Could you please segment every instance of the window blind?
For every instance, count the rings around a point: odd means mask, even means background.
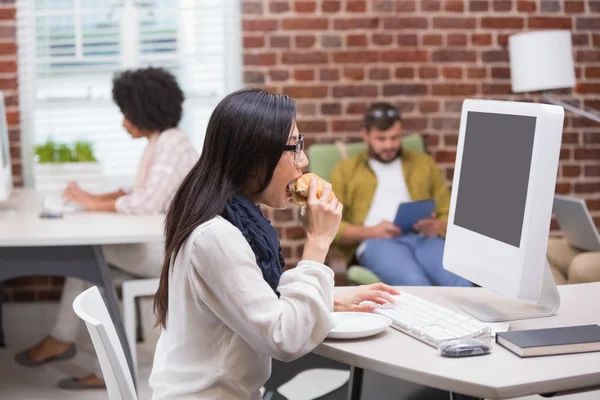
[[[200,153],[208,119],[217,102],[228,93],[242,87],[241,42],[239,1],[233,0],[17,0],[17,33],[22,140],[26,184],[31,177],[33,146],[51,139],[64,144],[81,139],[91,141],[107,179],[127,183],[133,180],[146,139],[132,140],[121,126],[122,117],[111,96],[112,78],[115,72],[125,69],[149,66],[163,67],[175,74],[186,97],[181,125]]]

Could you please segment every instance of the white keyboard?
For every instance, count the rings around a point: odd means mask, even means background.
[[[491,334],[491,326],[467,316],[453,311],[405,292],[399,295],[394,297],[395,303],[376,306],[375,312],[386,316],[392,319],[392,327],[436,348],[442,341],[467,337],[477,337]]]

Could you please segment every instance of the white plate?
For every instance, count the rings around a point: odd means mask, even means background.
[[[327,337],[334,339],[351,339],[362,338],[372,336],[381,332],[391,325],[391,319],[385,316],[373,313],[357,312],[334,312],[332,315],[334,324],[334,328],[330,331]]]

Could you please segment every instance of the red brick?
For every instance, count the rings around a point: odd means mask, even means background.
[[[591,79],[596,79],[600,78],[600,67],[586,67],[585,70],[585,74],[586,78]]]
[[[299,131],[305,133],[322,133],[327,131],[327,124],[325,120],[310,120],[302,119],[297,122]]]
[[[492,42],[492,36],[489,34],[472,34],[471,37],[471,44],[475,46],[490,46]]]
[[[370,68],[368,77],[372,80],[389,80],[391,76],[389,68],[377,67],[371,69]]]
[[[437,67],[433,66],[429,67],[420,67],[419,70],[419,78],[422,79],[437,79],[438,75],[438,71]]]
[[[600,28],[600,18],[596,17],[577,17],[576,20],[576,29],[581,30],[599,30]]]
[[[600,34],[592,34],[592,38],[593,46],[595,47],[600,46]]]
[[[438,34],[426,34],[422,36],[423,45],[426,46],[438,46],[442,45],[442,36]]]
[[[361,102],[350,102],[346,108],[346,113],[350,115],[364,114],[366,112],[370,105],[369,103]]]
[[[426,114],[429,113],[434,113],[439,111],[439,102],[435,101],[420,101],[418,105],[419,112]]]
[[[486,83],[482,83],[482,93],[488,95],[508,95],[512,93],[511,84],[491,83],[493,84]]]
[[[243,2],[242,3],[242,13],[245,15],[258,15],[263,14],[263,4],[260,2],[253,2],[245,1]]]
[[[457,84],[434,84],[432,87],[432,94],[438,96],[471,96],[477,94],[477,86],[474,84]]]
[[[577,160],[592,160],[597,161],[600,157],[600,149],[596,149],[576,148],[574,154],[574,159]]]
[[[295,44],[297,48],[310,48],[314,46],[316,42],[316,36],[312,35],[299,35],[295,37]]]
[[[265,76],[263,72],[257,71],[244,71],[244,82],[247,83],[251,84],[264,83],[265,81]]]
[[[486,51],[482,53],[481,57],[483,62],[485,63],[504,62],[504,63],[509,62],[509,58],[508,51],[506,50],[489,50],[491,51]]]
[[[491,70],[491,74],[493,79],[510,79],[510,68],[506,67],[492,67]]]
[[[444,78],[451,79],[461,79],[463,75],[462,68],[460,67],[444,67],[442,70],[442,74]]]
[[[17,80],[17,78],[10,78],[4,79],[6,78],[0,78],[0,90],[17,90],[19,86]]]
[[[389,34],[379,33],[374,33],[372,36],[372,42],[374,45],[378,45],[383,46],[392,44],[393,40],[393,36]]]
[[[284,30],[327,30],[329,25],[329,20],[326,18],[287,18],[283,19],[282,26]]]
[[[325,103],[321,104],[321,113],[324,115],[341,115],[341,112],[342,108],[340,103]]]
[[[318,85],[314,86],[283,86],[283,94],[290,96],[290,97],[298,99],[303,98],[323,98],[327,97],[328,91],[328,87],[324,85]]]
[[[469,11],[472,12],[483,12],[488,11],[489,7],[489,1],[487,0],[470,0],[469,3]]]
[[[462,0],[449,0],[447,1],[446,1],[444,9],[448,12],[453,12],[460,13],[464,12],[465,7],[464,6],[464,1]]]
[[[343,18],[345,19],[338,18],[333,21],[333,26],[335,30],[343,30],[366,29],[376,29],[379,24],[379,18]]]
[[[388,84],[383,86],[383,96],[409,95],[422,96],[427,94],[427,85],[423,84]]]
[[[520,12],[531,13],[536,11],[537,7],[536,2],[531,0],[519,0],[517,3],[517,10]]]
[[[335,81],[339,80],[340,75],[338,69],[328,68],[323,68],[325,69],[320,69],[319,74],[319,79],[322,81]]]
[[[423,63],[428,61],[428,52],[420,50],[391,50],[387,51],[381,51],[381,61],[386,62],[423,62]]]
[[[561,175],[564,177],[579,177],[581,174],[582,170],[581,166],[573,165],[563,165],[561,169]]]
[[[270,31],[274,31],[278,29],[278,21],[274,19],[254,19],[252,20],[244,20],[242,26],[244,31],[259,31],[263,32]]]
[[[447,45],[450,46],[454,46],[459,47],[466,46],[467,42],[467,36],[463,34],[449,34],[447,37]]]
[[[499,33],[497,34],[497,38],[496,40],[498,45],[504,48],[506,48],[508,45],[509,34],[505,34]]]
[[[331,13],[338,12],[341,8],[341,1],[323,1],[322,6],[323,13],[324,12]]]
[[[457,146],[458,142],[458,135],[451,134],[449,135],[444,135],[443,137],[445,146],[452,147]]]
[[[412,67],[397,67],[395,71],[394,75],[396,78],[403,79],[411,79],[415,77],[414,68]]]
[[[572,43],[574,47],[583,47],[583,46],[587,47],[589,44],[589,35],[586,31],[586,33],[572,33]]]
[[[321,36],[321,46],[324,48],[338,48],[342,47],[342,37],[339,35],[325,35]]]
[[[289,71],[287,70],[271,70],[267,73],[269,73],[269,78],[273,81],[284,81],[289,79],[290,75]]]
[[[559,0],[541,0],[541,12],[543,13],[560,12],[561,10],[561,1]]]
[[[362,127],[362,119],[356,120],[332,120],[332,132],[359,132]]]
[[[397,38],[399,47],[400,46],[417,46],[418,44],[418,38],[416,34],[399,34]]]
[[[600,191],[600,182],[577,182],[573,184],[573,189],[575,193],[596,193]]]
[[[571,29],[572,25],[571,18],[551,17],[530,17],[528,20],[528,27],[531,29]]]
[[[441,9],[441,1],[439,0],[420,0],[421,10],[422,11],[440,11]]]
[[[15,125],[19,124],[20,120],[20,116],[19,111],[7,111],[6,114],[7,124],[10,125]],[[0,89],[3,90],[5,89]]]
[[[460,128],[460,118],[451,118],[445,117],[447,118],[434,118],[432,122],[433,129],[440,131],[449,131],[447,130],[456,131]]]
[[[284,36],[278,35],[276,36],[271,36],[269,39],[269,43],[270,47],[275,48],[290,48],[291,46],[291,40],[290,36]]]
[[[521,17],[483,17],[481,20],[481,27],[485,29],[523,29],[524,25],[524,19]],[[532,17],[528,20],[531,21]]]
[[[347,36],[347,46],[350,47],[366,47],[367,45],[367,36],[364,34],[352,34]]]
[[[297,110],[298,114],[302,117],[300,119],[304,121],[305,120],[304,116],[312,116],[316,115],[317,111],[317,107],[316,103],[312,102],[298,102],[297,105]]]
[[[600,143],[600,133],[584,133],[583,136],[583,141],[584,145],[595,144],[596,144]]]
[[[16,73],[17,71],[17,65],[16,61],[0,61],[0,73]]]
[[[578,83],[575,89],[577,93],[586,94],[596,94],[600,93],[600,84],[596,83]]]
[[[315,74],[314,70],[306,69],[296,69],[298,70],[294,70],[293,76],[295,80],[300,81],[311,81],[315,79]]]
[[[433,20],[433,27],[436,29],[475,29],[476,25],[476,19],[473,17],[434,17]]]
[[[348,80],[356,81],[360,81],[364,79],[365,75],[365,72],[363,68],[344,68],[343,73],[344,78]]]
[[[364,0],[348,0],[347,3],[346,7],[346,11],[351,12],[365,12],[366,10],[366,1]],[[368,0],[371,1],[373,0]]]
[[[584,171],[584,175],[588,177],[596,177],[600,176],[600,166],[596,165],[586,165]]]
[[[271,1],[269,4],[269,11],[272,13],[282,13],[286,12],[290,10],[290,6],[288,1]]]
[[[314,1],[295,1],[294,4],[294,11],[300,13],[314,13],[316,9],[316,2]]]
[[[572,190],[572,185],[569,183],[561,182],[557,182],[556,186],[555,191],[557,194],[570,194]]]
[[[288,239],[300,239],[305,237],[305,231],[302,226],[295,226],[297,227],[286,228],[285,231],[285,237]]]
[[[293,52],[284,52],[282,55],[282,64],[327,64],[328,60],[328,53],[322,51],[304,52]]]
[[[583,13],[585,10],[585,5],[584,1],[565,1],[564,6],[565,12],[568,13]]]
[[[407,117],[403,119],[402,125],[405,130],[414,132],[415,131],[422,131],[426,129],[427,127],[427,119],[421,117],[417,118],[413,117]]]
[[[567,160],[571,159],[571,157],[572,153],[570,149],[563,149],[565,148],[561,149],[559,159],[562,160]]]
[[[433,52],[432,57],[433,62],[475,62],[477,58],[475,51],[459,50],[439,50]]]
[[[383,12],[387,13],[395,11],[395,1],[393,0],[371,0],[372,7],[373,11],[378,12]],[[414,6],[414,1],[413,4]]]
[[[378,93],[377,86],[373,85],[344,85],[340,86],[333,86],[333,97],[337,98],[346,97],[376,97]]]
[[[421,17],[388,17],[383,20],[383,26],[384,30],[395,29],[403,30],[424,29],[428,29],[428,23],[427,18]]]
[[[0,8],[0,20],[9,20],[14,21],[15,19],[16,13],[16,9],[14,8]]]
[[[438,162],[455,162],[456,157],[456,153],[457,152],[453,151],[441,150],[443,151],[436,151],[435,154],[435,160]]]
[[[340,52],[333,53],[333,63],[362,63],[375,62],[379,60],[379,53],[374,51],[346,51]]]
[[[276,65],[276,53],[263,53],[261,54],[244,54],[243,59],[244,57],[244,65],[249,66],[269,66]]]
[[[508,1],[509,0],[494,0],[493,3],[493,11],[500,12],[507,12],[512,10],[513,2],[512,0]]]
[[[264,47],[265,43],[265,38],[262,36],[244,36],[243,39],[243,47],[246,48],[260,48]]]
[[[396,8],[395,12],[400,13],[411,13],[415,11],[416,11],[416,1],[414,0],[398,0],[395,2]]]
[[[15,55],[17,51],[16,44],[14,43],[0,43],[0,55]]]

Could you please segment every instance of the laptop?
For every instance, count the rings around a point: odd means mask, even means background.
[[[560,195],[555,195],[553,209],[557,222],[567,241],[570,245],[576,248],[587,251],[600,251],[600,236],[584,200],[582,199]]]

